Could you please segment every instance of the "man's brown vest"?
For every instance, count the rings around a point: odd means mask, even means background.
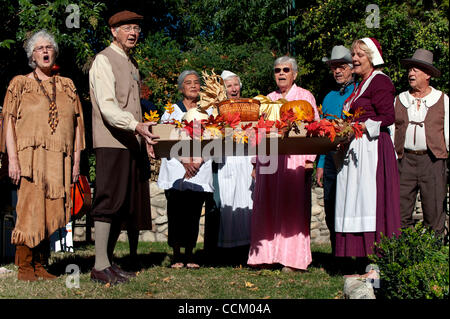
[[[121,109],[130,112],[138,122],[142,122],[142,112],[140,104],[139,73],[134,61],[124,57],[115,51],[110,47],[108,47],[99,53],[107,57],[111,65],[115,80],[115,96]],[[92,89],[91,88],[90,92],[92,107],[93,148],[107,147],[108,148],[126,148],[132,150],[139,150],[139,145],[142,139],[131,132],[112,127],[103,119]]]
[[[445,114],[444,105],[444,94],[443,92],[437,103],[428,109],[423,125],[425,126],[425,132],[427,148],[431,151],[434,156],[439,159],[445,159],[448,157],[446,147],[444,136],[444,118]],[[400,101],[399,97],[397,95],[395,107],[395,135],[394,142],[396,151],[399,159],[403,157],[406,132],[409,123],[409,119],[407,109]]]

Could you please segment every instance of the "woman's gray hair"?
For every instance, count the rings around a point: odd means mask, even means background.
[[[24,46],[28,60],[28,63],[31,68],[34,69],[36,68],[36,64],[33,60],[33,50],[35,49],[35,45],[38,40],[43,39],[48,40],[54,48],[55,52],[55,59],[58,55],[59,51],[58,45],[53,35],[44,29],[39,31],[35,33],[26,41]]]
[[[294,72],[298,72],[298,66],[296,61],[294,58],[287,56],[284,56],[277,58],[274,63],[274,69],[277,65],[282,64],[291,64],[292,68]]]
[[[189,75],[190,75],[194,74],[200,82],[200,77],[198,73],[194,70],[184,70],[179,76],[177,82],[178,86],[178,90],[181,91],[183,88],[183,83],[185,78]]]

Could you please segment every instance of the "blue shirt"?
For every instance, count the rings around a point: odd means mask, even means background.
[[[340,90],[334,90],[329,92],[325,97],[322,104],[322,111],[323,115],[321,116],[329,119],[334,119],[334,117],[329,115],[334,115],[341,119],[343,106],[346,100],[351,94],[357,85],[356,83],[352,83],[344,89],[344,90],[342,95]],[[317,165],[317,167],[322,168],[324,167],[325,157],[327,155],[320,155]],[[330,114],[326,117],[325,114]]]

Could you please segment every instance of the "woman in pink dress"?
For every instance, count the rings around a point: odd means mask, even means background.
[[[277,160],[277,170],[271,174],[264,174],[264,167],[271,163],[265,158],[258,157],[256,161],[254,203],[251,221],[251,244],[248,261],[248,265],[259,267],[280,264],[284,266],[282,271],[306,270],[312,260],[310,246],[311,184],[311,173],[316,155],[274,155],[269,156],[270,161]],[[297,86],[294,82],[297,75],[297,62],[291,57],[284,56],[277,59],[274,64],[275,79],[279,89],[269,94],[269,98],[274,101],[283,98],[289,101],[300,100],[306,100],[313,106],[315,113],[315,120],[319,119],[315,99],[309,91]]]

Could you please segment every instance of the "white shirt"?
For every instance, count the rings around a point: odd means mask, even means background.
[[[93,91],[97,104],[104,120],[113,127],[134,132],[138,122],[130,112],[125,111],[120,108],[115,95],[115,79],[110,62],[106,56],[100,54],[96,56],[89,72],[89,81],[90,87]],[[123,50],[113,43],[109,46],[125,58],[129,59],[128,55]]]
[[[425,120],[429,108],[437,103],[441,96],[442,92],[431,87],[431,92],[423,98],[416,98],[407,91],[401,93],[398,97],[400,101],[407,109],[409,121],[421,122]],[[404,148],[409,150],[422,151],[427,150],[425,130],[425,125],[422,126],[409,123],[406,132]],[[444,97],[444,135],[447,151],[449,150],[449,98],[446,94]],[[395,136],[395,124],[390,127],[393,141]],[[414,141],[414,133],[415,135],[415,144]]]
[[[178,159],[174,158],[170,159],[162,158],[157,184],[162,189],[168,189],[173,188],[177,190],[186,190],[210,192],[214,192],[212,172],[212,160],[208,160],[201,165],[197,174],[190,179],[183,179],[186,172],[184,167]],[[173,104],[174,111],[170,114],[166,111],[161,118],[161,122],[164,122],[174,120],[181,121],[183,116],[185,113],[175,104]],[[208,115],[211,115],[213,108],[207,110]]]

